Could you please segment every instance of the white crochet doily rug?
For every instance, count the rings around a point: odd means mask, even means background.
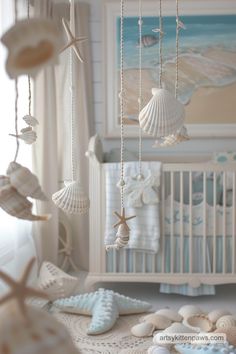
[[[114,327],[108,332],[101,335],[91,336],[86,335],[86,329],[91,319],[91,317],[58,313],[54,313],[54,316],[68,328],[74,342],[78,349],[80,354],[142,354],[146,354],[149,347],[152,346],[152,337],[146,338],[137,338],[133,336],[130,331],[131,327],[138,323],[140,315],[136,315],[120,316]]]

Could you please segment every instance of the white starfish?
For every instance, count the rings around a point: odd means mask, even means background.
[[[55,307],[65,312],[73,313],[92,316],[92,320],[87,330],[87,334],[100,334],[105,332],[112,328],[116,321],[119,315],[136,314],[145,312],[150,309],[151,305],[149,303],[127,297],[114,292],[111,290],[99,289],[98,291],[70,297],[71,298],[57,300],[53,303]]]
[[[61,53],[70,47],[72,47],[76,55],[81,62],[85,62],[84,61],[81,55],[79,47],[77,44],[77,43],[86,41],[88,39],[85,37],[75,37],[75,36],[71,31],[70,27],[67,22],[63,17],[62,20],[63,26],[66,32],[69,42],[61,49]]]

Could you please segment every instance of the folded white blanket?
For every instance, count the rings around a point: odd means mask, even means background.
[[[160,183],[161,167],[161,162],[142,162],[142,173],[146,182],[143,186],[143,192],[138,194],[134,187],[135,199],[130,193],[130,179],[137,176],[139,172],[139,166],[138,162],[126,162],[124,169],[125,181],[128,182],[128,193],[125,199],[126,216],[136,215],[136,217],[128,222],[130,229],[130,241],[126,247],[129,248],[156,253],[159,249],[160,227],[158,188]],[[114,243],[116,236],[117,229],[114,229],[113,226],[116,222],[116,218],[113,213],[116,211],[120,212],[120,191],[117,185],[120,178],[120,163],[110,163],[105,166],[106,174],[106,215],[105,238],[105,245],[110,245]],[[146,188],[149,180],[152,185],[156,184],[152,192]]]

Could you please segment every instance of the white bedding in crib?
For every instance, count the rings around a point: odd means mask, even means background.
[[[215,211],[213,206],[206,204],[206,219],[205,216],[204,202],[201,203],[192,207],[192,225],[189,224],[191,223],[190,206],[188,205],[183,205],[183,235],[190,235],[190,226],[191,226],[193,235],[203,235],[206,227],[206,236],[214,235],[214,224],[216,227],[216,235],[224,235],[224,224],[225,226],[225,234],[228,235],[232,234],[232,226],[233,216],[232,207],[225,207],[225,214],[222,206],[218,205],[216,207],[216,217],[214,218]],[[182,218],[181,217],[181,205],[179,202],[173,201],[173,214],[171,207],[171,197],[168,197],[165,203],[165,234],[171,234],[172,226],[172,217],[173,219],[173,234],[177,235],[181,233]]]

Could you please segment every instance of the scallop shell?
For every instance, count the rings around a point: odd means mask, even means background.
[[[139,119],[140,127],[148,134],[155,137],[163,137],[167,136],[171,134],[175,134],[177,130],[183,126],[185,113],[183,105],[178,101],[175,98],[170,92],[164,89],[152,88],[152,94],[153,96],[149,102],[142,110],[139,115]]]
[[[156,311],[156,314],[161,315],[169,319],[174,322],[181,322],[182,320],[182,316],[175,311],[174,311],[170,309],[163,309]]]
[[[131,328],[131,332],[134,336],[139,337],[148,337],[152,336],[153,333],[155,329],[155,326],[153,324],[145,322],[138,324],[134,326]]]
[[[178,312],[181,316],[185,319],[191,316],[196,315],[204,314],[203,312],[198,306],[194,305],[185,305],[181,307]]]
[[[36,354],[40,353],[49,354],[78,354],[78,352],[74,345],[66,328],[50,314],[35,307],[27,306],[27,318],[30,325],[27,325],[25,319],[19,312],[14,303],[10,302],[0,309],[1,313],[0,334],[0,352],[12,354],[25,353]]]
[[[56,61],[63,42],[62,36],[56,23],[49,19],[35,18],[33,19],[28,19],[19,21],[13,26],[2,36],[1,40],[8,50],[8,57],[6,63],[6,70],[10,78],[15,78],[21,75],[27,74],[34,77],[42,67]]]
[[[234,326],[236,326],[236,322],[233,316],[231,315],[226,315],[221,317],[217,320],[216,324],[216,328],[226,328]]]
[[[221,328],[216,329],[215,332],[216,333],[224,333],[226,336],[227,340],[229,343],[229,344],[234,346],[235,348],[236,346],[236,328],[234,325],[233,327]]]
[[[226,315],[231,315],[230,312],[227,311],[222,309],[218,309],[211,311],[208,315],[209,320],[213,323],[216,323],[218,319]]]
[[[168,348],[161,346],[153,346],[149,348],[148,349],[147,354],[170,354],[170,350],[169,352]]]
[[[145,316],[140,319],[141,322],[145,322],[152,323],[155,327],[155,329],[160,329],[158,330],[164,329],[170,326],[171,324],[171,320],[168,318],[161,315],[156,314],[154,313],[155,314],[150,314]]]
[[[79,182],[75,181],[68,184],[62,189],[57,192],[53,194],[52,199],[56,206],[61,209],[67,213],[72,214],[85,214],[88,212],[90,204],[89,199],[82,189],[82,188]]]
[[[5,186],[0,188],[0,207],[6,212],[11,215],[20,219],[28,220],[33,221],[47,221],[50,217],[50,215],[46,215],[42,216],[32,214],[32,210],[33,204],[25,197],[18,193],[16,189],[9,184]]]
[[[78,279],[67,274],[53,264],[49,262],[43,262],[43,263],[40,269],[39,276],[38,286],[48,295],[50,300],[52,301],[56,300],[60,298],[65,298],[70,296],[73,292],[78,284]]]
[[[194,315],[184,319],[183,324],[192,329],[198,332],[208,332],[212,331],[213,327],[213,323],[204,315]]]
[[[35,199],[37,199],[45,201],[48,199],[47,198],[43,192],[39,184],[38,178],[27,168],[15,162],[11,162],[9,165],[7,172],[7,175],[9,175],[11,185],[23,196],[26,197],[31,197]]]
[[[28,127],[21,130],[21,134],[16,135],[14,134],[9,134],[10,136],[17,137],[22,140],[27,144],[29,145],[33,144],[36,140],[37,139],[37,135],[35,131],[33,131],[31,127]]]
[[[30,115],[25,115],[23,118],[23,119],[27,125],[32,126],[30,127],[34,127],[39,124],[38,120],[34,117]]]

